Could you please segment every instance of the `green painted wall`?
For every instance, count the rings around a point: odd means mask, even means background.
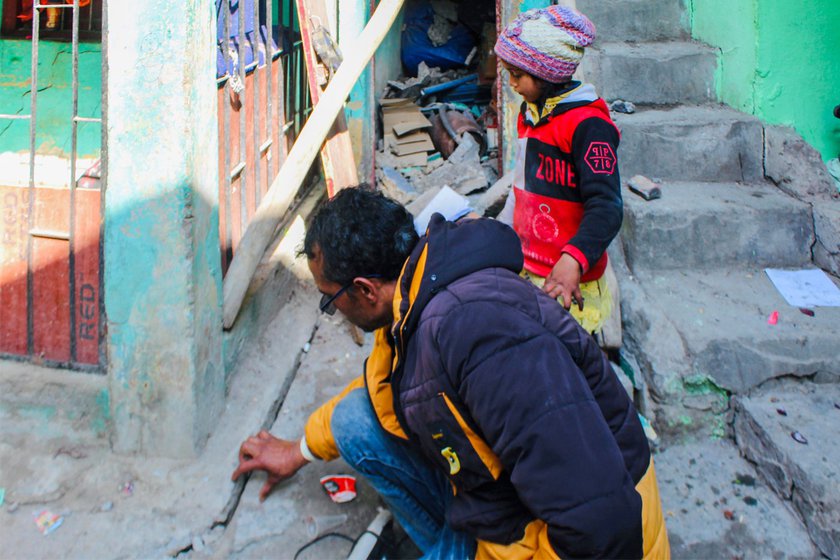
[[[46,41],[39,44],[37,128],[36,143],[38,153],[69,157],[71,149],[72,86],[72,64],[71,47],[70,43]],[[30,114],[31,66],[31,42],[27,40],[11,39],[0,39],[0,114]],[[79,48],[79,116],[101,118],[101,48],[99,43],[80,43]],[[0,152],[29,152],[29,126],[28,120],[0,120]],[[80,123],[78,130],[78,154],[80,158],[99,156],[101,142],[101,131],[99,123]]]
[[[832,116],[833,107],[840,103],[840,3],[836,0],[811,0],[807,2],[792,2],[788,0],[687,0],[693,38],[720,48],[716,85],[719,98],[733,107],[755,115],[770,123],[791,126],[819,151],[825,160],[836,157],[840,151],[840,121]]]

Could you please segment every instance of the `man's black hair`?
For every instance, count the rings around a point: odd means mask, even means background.
[[[323,274],[327,280],[344,285],[361,276],[379,275],[383,278],[390,280],[398,278],[403,265],[419,239],[414,227],[413,217],[402,205],[378,192],[360,186],[343,189],[317,211],[307,230],[302,251],[309,259],[314,258],[314,249],[317,245],[323,255]]]

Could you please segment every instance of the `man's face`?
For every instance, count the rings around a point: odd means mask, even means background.
[[[392,310],[394,282],[360,277],[353,280],[353,285],[346,289],[332,301],[334,306],[352,323],[366,332],[371,332],[377,329],[391,324],[393,320],[393,314]],[[313,249],[314,257],[308,260],[308,265],[314,279],[317,288],[323,294],[331,297],[341,291],[343,286],[325,278],[323,272],[323,256],[317,244]]]

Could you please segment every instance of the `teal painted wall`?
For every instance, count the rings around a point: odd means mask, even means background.
[[[218,228],[218,132],[215,72],[215,5],[198,0],[174,3],[161,0],[105,5],[110,26],[120,32],[107,34],[109,75],[107,86],[108,185],[105,194],[104,254],[109,386],[114,435],[113,444],[115,451],[177,457],[194,456],[199,453],[224,408],[225,382],[222,355],[221,304],[222,300]]]
[[[37,128],[36,143],[38,153],[69,158],[71,152],[72,82],[72,65],[71,46],[68,42],[46,42],[39,43]],[[0,114],[30,114],[31,66],[31,41],[14,39],[0,39]],[[101,118],[101,46],[97,43],[79,43],[79,116]],[[0,152],[29,152],[29,126],[28,120],[0,120]],[[80,158],[99,157],[101,142],[101,129],[99,123],[80,123],[78,129],[78,154]]]
[[[345,114],[360,181],[370,182],[373,176],[373,146],[375,142],[375,130],[370,116],[374,110],[374,98],[372,65],[368,64],[352,89],[345,107]],[[338,38],[340,47],[345,55],[352,50],[354,43],[363,30],[371,15],[370,0],[337,0],[338,24]]]
[[[719,65],[716,83],[718,97],[724,102],[738,109],[755,115],[770,123],[791,126],[821,153],[825,160],[836,157],[840,151],[840,121],[832,116],[833,107],[840,103],[840,3],[836,0],[812,0],[808,2],[791,2],[787,0],[687,0],[693,38],[719,48]]]
[[[375,53],[374,64],[374,74],[373,85],[375,94],[378,103],[378,98],[384,91],[388,80],[398,79],[402,72],[402,67],[400,55],[401,49],[401,31],[404,19],[404,7],[397,17],[393,25],[384,38],[380,46]]]

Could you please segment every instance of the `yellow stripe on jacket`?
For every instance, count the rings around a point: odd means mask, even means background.
[[[305,428],[306,443],[312,453],[321,459],[330,460],[338,458],[339,454],[331,429],[331,419],[334,408],[351,390],[366,386],[376,414],[383,428],[390,433],[403,439],[409,439],[400,425],[393,408],[393,391],[390,382],[390,376],[393,353],[389,340],[388,326],[375,331],[373,348],[366,362],[365,375],[354,379],[342,392],[325,403],[309,416]]]
[[[635,487],[642,499],[643,547],[644,560],[670,560],[670,548],[657,484],[654,464],[652,457],[648,470]],[[548,536],[548,526],[541,520],[534,520],[526,526],[523,539],[507,545],[478,540],[475,560],[559,560],[559,557],[551,545]]]

